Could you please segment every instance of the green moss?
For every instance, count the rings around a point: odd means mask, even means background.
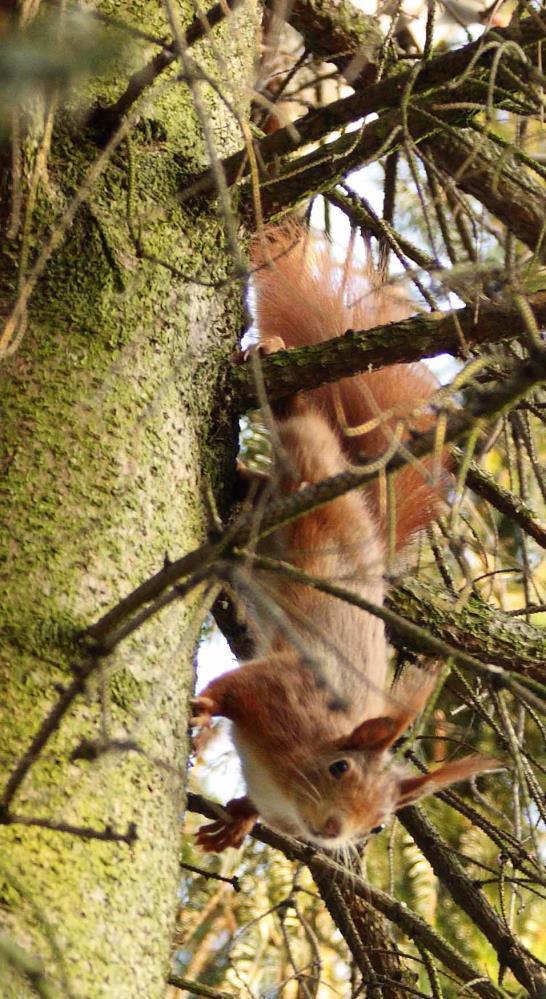
[[[223,228],[212,211],[183,213],[176,199],[183,174],[203,165],[203,146],[187,88],[173,79],[159,102],[145,110],[158,127],[133,133],[131,170],[126,144],[115,153],[77,213],[67,237],[49,261],[31,299],[27,331],[18,351],[0,369],[1,426],[0,449],[5,474],[0,505],[0,569],[8,583],[0,592],[0,757],[10,773],[48,717],[70,679],[80,632],[161,565],[166,551],[173,557],[193,549],[206,535],[205,481],[223,483],[235,444],[235,426],[220,371],[231,353],[242,322],[240,287],[223,283],[230,266]],[[66,957],[71,994],[88,999],[162,996],[177,883],[183,773],[187,750],[186,711],[195,636],[206,607],[197,593],[191,601],[174,604],[128,640],[95,673],[53,731],[15,796],[13,812],[96,830],[109,826],[122,833],[135,821],[139,837],[134,847],[18,824],[0,827],[0,852],[7,865],[2,877],[0,922],[18,943],[43,960],[56,985],[63,977],[53,942]],[[72,112],[84,91],[57,117],[48,165],[48,186],[39,188],[25,252],[31,266],[96,157],[98,149]],[[221,155],[240,146],[240,137],[226,109],[210,94],[206,95]],[[21,239],[0,245],[0,300],[14,299]],[[82,741],[104,738],[137,742],[140,752],[107,752],[91,762],[73,756]],[[140,0],[122,15],[162,35],[166,28],[159,8]],[[235,79],[251,71],[253,26],[241,12],[230,45],[245,52],[246,68]],[[115,100],[122,84],[114,71],[86,87],[94,103]],[[136,46],[133,66],[141,66],[150,46]],[[9,987],[5,998],[21,997],[21,982]],[[213,68],[212,54],[202,45],[199,54]],[[219,288],[183,280],[188,273]],[[28,169],[35,149],[24,149]]]
[[[79,637],[84,626],[77,627],[73,619],[60,614],[55,617],[38,617],[29,605],[26,615],[24,609],[16,621],[5,620],[0,627],[0,634],[2,642],[11,644],[17,651],[40,656],[46,656],[54,652],[60,661],[77,656],[79,652]],[[3,618],[1,605],[0,614]]]
[[[126,712],[130,712],[133,707],[144,700],[148,692],[146,684],[140,683],[131,673],[128,669],[124,668],[116,671],[110,679],[108,686],[110,696],[113,703],[121,708]]]

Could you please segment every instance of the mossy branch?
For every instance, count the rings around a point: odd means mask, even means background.
[[[391,591],[387,605],[397,614],[410,621],[427,621],[427,630],[438,639],[484,663],[489,663],[519,675],[532,677],[542,683],[546,682],[546,635],[544,631],[489,605],[472,593],[462,606],[445,590],[426,582],[408,576]],[[404,645],[416,652],[428,651],[416,634],[403,636]]]
[[[498,46],[515,36],[521,49],[531,47],[543,38],[546,32],[546,24],[538,16],[514,28],[510,27],[495,31],[494,38],[489,34],[461,48],[430,59],[421,69],[416,79],[413,69],[394,75],[306,115],[287,128],[280,129],[255,143],[256,161],[265,168],[299,148],[321,140],[331,133],[372,113],[400,107],[401,100],[411,84],[412,94],[429,94],[438,88],[448,86],[451,92],[456,91],[460,77],[467,74],[469,66],[486,75]],[[228,184],[236,183],[251,171],[247,151],[243,149],[223,160],[222,164]],[[182,201],[199,196],[213,195],[215,191],[214,178],[208,169],[191,181],[179,195]],[[518,71],[522,72],[522,65],[518,60]],[[359,45],[355,37],[355,48]]]
[[[272,402],[360,372],[401,362],[411,362],[447,353],[459,358],[478,345],[496,343],[527,335],[527,329],[521,313],[514,303],[498,306],[483,304],[478,311],[469,307],[446,313],[429,313],[359,332],[349,330],[343,335],[312,345],[275,353],[261,359],[261,373],[267,398]],[[242,410],[260,405],[251,365],[234,365],[231,380],[238,407]],[[546,292],[542,291],[530,296],[528,300],[538,324],[546,324]]]

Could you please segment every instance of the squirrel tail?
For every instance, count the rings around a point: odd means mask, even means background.
[[[266,229],[255,238],[253,250],[255,309],[260,339],[280,337],[288,348],[306,346],[344,334],[348,330],[361,330],[405,319],[412,311],[411,302],[397,291],[382,284],[373,268],[354,259],[350,251],[345,262],[336,260],[328,240],[296,222]],[[430,428],[436,419],[428,404],[438,385],[430,370],[422,363],[392,365],[327,384],[304,394],[325,414],[338,434],[344,452],[350,461],[374,460],[392,443],[394,434],[402,432],[401,441],[410,439],[412,433]],[[447,464],[443,455],[440,463],[436,458],[408,464],[393,476],[393,488],[386,499],[385,481],[380,478],[369,488],[368,496],[385,537],[391,509],[396,529],[395,549],[400,552],[414,535],[429,524],[445,491],[445,476],[436,466]]]

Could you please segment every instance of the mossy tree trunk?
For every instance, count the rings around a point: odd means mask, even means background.
[[[0,501],[2,585],[0,601],[0,760],[4,786],[50,711],[73,680],[80,632],[160,565],[165,555],[192,550],[206,533],[207,495],[221,480],[235,444],[235,428],[220,377],[243,321],[239,282],[223,280],[233,267],[222,225],[212,210],[184,212],[175,199],[185,173],[204,168],[207,158],[190,87],[174,78],[180,66],[173,65],[141,122],[115,150],[77,212],[62,244],[51,256],[30,300],[25,327],[19,320],[20,344],[0,367],[2,491]],[[187,703],[195,638],[212,594],[201,591],[153,619],[98,666],[31,766],[4,815],[95,830],[123,834],[135,823],[137,838],[131,845],[18,822],[0,825],[0,931],[10,943],[0,951],[1,994],[8,999],[36,994],[19,952],[42,962],[52,994],[123,999],[163,996],[176,897],[187,742]],[[7,316],[34,262],[101,149],[82,122],[81,107],[57,109],[51,146],[31,205],[37,155],[45,150],[41,128],[27,127],[20,144],[23,204],[17,222],[8,143],[3,156],[0,300]],[[239,81],[238,112],[245,114],[256,30],[250,4],[244,10],[214,30],[227,74]],[[84,99],[110,106],[124,89],[129,72],[142,66],[156,50],[137,43],[126,63],[87,89]],[[240,146],[238,125],[212,89],[201,86],[201,96],[221,157]],[[162,37],[166,21],[155,3],[119,6],[118,16]],[[93,761],[72,756],[84,739],[111,745]],[[217,73],[207,39],[194,52],[211,73]],[[194,11],[181,9],[181,22],[188,23]]]

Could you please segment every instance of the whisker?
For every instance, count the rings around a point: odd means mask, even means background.
[[[303,781],[307,784],[314,796],[314,797],[310,799],[320,803],[321,797],[318,788],[313,783],[310,778],[308,778],[306,774],[298,768],[294,767],[295,772],[301,777]],[[307,788],[307,793],[310,793]]]

